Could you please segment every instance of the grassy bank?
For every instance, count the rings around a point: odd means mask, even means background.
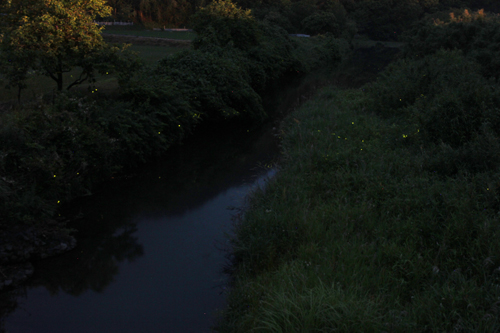
[[[461,169],[451,177],[433,169],[433,145],[422,145],[421,133],[402,118],[382,118],[372,113],[370,101],[364,90],[344,90],[328,87],[284,120],[280,132],[283,141],[281,169],[265,190],[258,190],[249,198],[247,211],[236,219],[234,236],[231,241],[233,283],[227,296],[228,306],[217,329],[221,332],[366,332],[477,331],[492,332],[500,329],[498,317],[500,249],[498,215],[499,173],[497,168],[474,173]]]

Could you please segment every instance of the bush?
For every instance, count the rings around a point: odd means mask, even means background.
[[[325,71],[329,71],[334,69],[350,55],[351,51],[348,42],[344,39],[338,39],[329,34],[309,38],[301,42],[300,45],[295,52],[300,64],[299,70],[303,72],[309,72],[316,69],[321,68]]]
[[[266,116],[261,104],[261,98],[253,89],[250,84],[251,80],[247,72],[238,63],[244,60],[240,52],[214,47],[211,51],[205,50],[197,50],[178,53],[159,62],[153,72],[160,76],[169,77],[184,98],[197,107],[198,115],[205,119],[227,119],[241,115],[256,119],[262,119]],[[151,80],[147,76],[145,80]]]
[[[401,60],[391,65],[368,90],[372,99],[374,111],[386,117],[403,116],[407,117],[411,123],[416,124],[423,136],[430,142],[437,142],[442,141],[455,147],[470,141],[478,131],[482,123],[489,119],[495,104],[495,97],[494,90],[486,79],[481,76],[479,66],[466,58],[458,51],[442,51],[419,60]]]
[[[93,104],[82,99],[65,95],[59,95],[54,105],[39,104],[18,113],[4,114],[0,134],[0,173],[4,182],[3,200],[0,206],[0,214],[7,223],[31,223],[42,222],[52,217],[59,203],[66,201],[74,197],[88,194],[92,183],[107,177],[119,168],[113,161],[116,142],[108,137],[91,119],[95,109]]]
[[[416,25],[404,35],[403,39],[406,43],[402,53],[405,57],[412,58],[417,58],[434,53],[441,48],[449,50],[458,49],[463,51],[465,55],[469,57],[481,65],[481,73],[486,77],[500,78],[500,19],[496,16],[479,11],[471,14],[466,10],[457,16],[452,12],[448,21],[435,20],[426,20]]]
[[[250,49],[245,55],[248,60],[240,63],[247,71],[252,79],[252,86],[258,91],[264,90],[267,84],[276,80],[284,74],[297,68],[301,65],[296,57],[294,51],[298,45],[290,38],[285,30],[278,26],[263,22],[259,22],[259,28],[261,37],[259,45]],[[263,73],[260,78],[255,76],[257,72]]]
[[[423,14],[423,10],[421,6],[417,1],[411,0],[363,0],[359,5],[353,15],[360,28],[360,30],[374,40],[397,40],[403,31],[409,28],[412,23],[421,18]]]
[[[262,21],[271,25],[275,25],[280,27],[284,29],[288,32],[292,32],[295,30],[294,29],[290,21],[287,17],[276,10],[269,10],[271,11],[266,11],[266,13]]]
[[[317,12],[309,16],[304,19],[301,24],[305,32],[311,35],[330,33],[336,37],[340,37],[341,33],[341,28],[339,23],[336,17],[333,13],[327,12]]]
[[[189,104],[179,98],[181,94],[170,86],[162,85],[159,81],[159,88],[146,85],[139,87],[133,86],[133,82],[126,88],[127,98],[123,100],[108,100],[101,96],[95,101],[67,93],[58,94],[52,105],[40,102],[13,113],[4,114],[0,123],[0,214],[3,226],[30,223],[42,223],[52,218],[59,205],[76,197],[89,194],[94,184],[102,181],[126,167],[133,167],[151,157],[165,152],[171,144],[181,139],[194,125],[197,121]]]
[[[204,44],[208,43],[223,47],[230,45],[243,50],[247,49],[258,44],[258,32],[257,23],[251,15],[251,11],[241,9],[229,0],[218,0],[213,2],[208,6],[202,9],[192,16],[191,21],[192,28],[198,35],[193,42],[195,49],[199,48]]]

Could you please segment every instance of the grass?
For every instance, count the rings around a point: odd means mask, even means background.
[[[103,30],[103,34],[132,35],[131,36],[145,37],[164,38],[171,39],[188,40],[192,40],[196,37],[196,33],[192,32],[187,32],[181,31],[177,32],[161,31],[145,30],[147,29],[132,26],[132,28],[128,28],[127,26],[105,26],[105,29]]]
[[[22,91],[22,101],[34,100],[40,95],[52,93],[57,88],[55,81],[45,76],[32,76],[27,81],[27,88]],[[132,45],[129,50],[136,52],[144,60],[147,65],[151,65],[168,55],[185,49],[185,47],[160,46],[142,45]],[[110,75],[103,75],[97,74],[96,79],[96,87],[99,92],[109,93],[118,89],[118,83],[116,78]],[[11,101],[17,101],[17,89],[6,89],[2,87],[0,90],[0,101],[3,103]],[[71,82],[72,77],[77,77],[80,72],[78,67],[69,72],[64,74],[64,84],[66,85]],[[72,88],[77,90],[88,91],[90,86],[87,82]]]
[[[362,89],[341,89],[328,87],[284,120],[279,133],[282,139],[282,154],[280,170],[264,189],[256,190],[248,200],[246,210],[236,217],[230,251],[232,282],[227,295],[228,304],[216,329],[220,332],[411,332],[434,331],[491,332],[500,330],[499,312],[500,288],[500,234],[496,204],[500,186],[498,170],[471,175],[461,171],[454,177],[442,177],[422,167],[430,151],[417,145],[419,133],[413,132],[403,119],[382,119],[370,112],[370,103]]]
[[[158,61],[164,58],[168,55],[178,52],[187,48],[190,46],[184,47],[155,46],[147,45],[132,45],[130,48],[131,51],[138,52],[139,56],[144,59],[147,65],[153,65]]]

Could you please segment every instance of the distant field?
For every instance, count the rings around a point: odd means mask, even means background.
[[[138,53],[141,58],[145,60],[146,64],[151,65],[168,55],[186,49],[186,47],[153,46],[145,45],[131,45],[130,50]],[[54,92],[56,88],[56,83],[50,78],[42,76],[28,78],[27,83],[28,87],[22,91],[22,100],[28,102],[40,95]],[[111,75],[97,75],[96,80],[96,87],[99,92],[110,93],[114,91],[118,88],[118,83],[115,77]],[[3,85],[0,85],[0,103],[5,102],[13,101],[17,100],[17,89],[5,89]],[[80,74],[79,69],[74,69],[73,71],[64,74],[64,85],[67,86],[73,78]],[[89,87],[89,83],[84,83],[71,89],[86,91]]]
[[[124,28],[128,26],[106,26],[102,33],[104,34],[127,35],[145,37],[164,38],[171,39],[188,40],[192,40],[196,37],[196,33],[192,32],[178,32],[156,31],[143,29],[131,28]]]
[[[162,59],[168,55],[187,49],[189,49],[189,46],[185,47],[175,47],[161,46],[139,45],[132,45],[129,49],[134,52],[138,52],[140,57],[145,60],[148,65],[151,65]]]
[[[353,42],[354,47],[359,48],[367,48],[375,46],[378,44],[382,44],[384,47],[395,48],[400,48],[405,44],[401,42],[392,42],[382,41],[362,40],[356,40],[356,38]]]

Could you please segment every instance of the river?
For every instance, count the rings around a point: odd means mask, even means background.
[[[35,273],[23,286],[12,291],[0,293],[0,332],[18,333],[163,332],[199,333],[210,332],[219,310],[225,308],[225,285],[228,277],[222,271],[229,263],[226,259],[227,235],[232,233],[232,218],[244,204],[245,197],[254,187],[263,186],[276,172],[280,145],[272,130],[279,119],[303,102],[317,89],[318,82],[295,78],[277,86],[264,100],[265,110],[275,115],[275,119],[256,129],[230,125],[199,128],[181,145],[171,147],[165,156],[140,167],[126,179],[111,179],[98,187],[92,195],[74,200],[61,210],[62,215],[71,219],[70,227],[76,229],[77,247],[62,255],[34,262]]]
[[[279,151],[277,142],[272,133],[272,123],[259,130],[247,132],[244,128],[231,133],[231,129],[203,130],[189,139],[182,145],[171,149],[166,156],[140,168],[138,173],[128,179],[111,180],[100,186],[93,195],[76,200],[67,207],[64,214],[70,216],[83,216],[68,225],[77,229],[78,246],[68,253],[34,263],[35,273],[25,286],[0,295],[0,305],[7,314],[3,319],[5,332],[51,332],[209,332],[217,311],[225,306],[223,266],[227,264],[223,250],[228,239],[223,234],[231,232],[231,217],[236,212],[230,208],[242,206],[245,195],[255,186],[263,186],[267,178],[272,177],[276,170],[271,166]]]

